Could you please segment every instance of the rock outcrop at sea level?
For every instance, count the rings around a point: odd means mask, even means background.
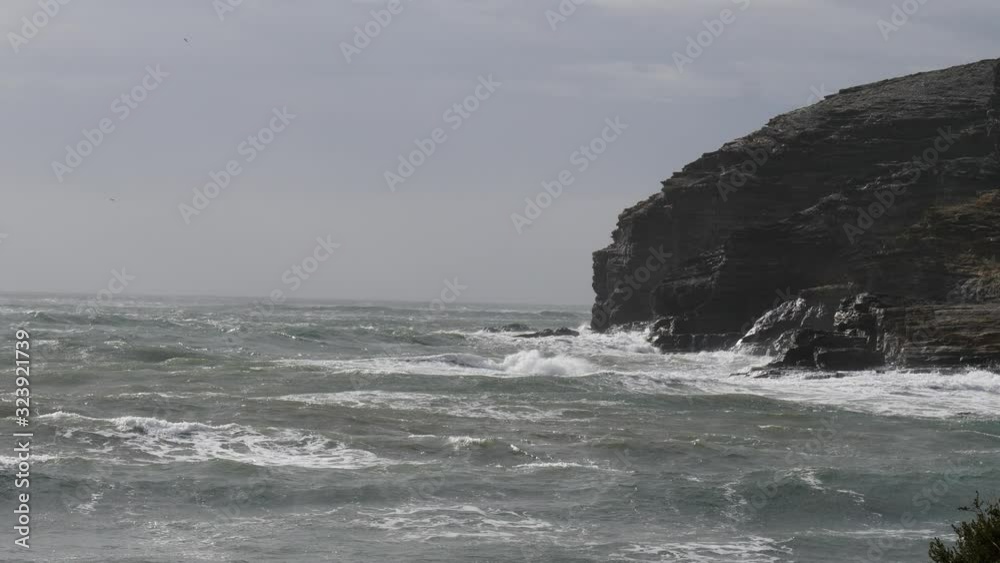
[[[1000,108],[1000,60],[991,60],[845,89],[816,104],[776,117],[761,129],[703,156],[663,182],[663,190],[621,213],[611,245],[594,253],[593,329],[651,324],[650,340],[665,351],[699,351],[731,348],[777,356],[780,365],[837,369],[868,368],[885,364],[908,366],[996,365],[1000,360]],[[647,262],[666,258],[666,267],[647,268]]]

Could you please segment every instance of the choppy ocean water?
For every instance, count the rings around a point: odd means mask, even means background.
[[[14,466],[13,439],[0,454],[5,540],[0,559],[15,561],[173,562],[178,561],[481,561],[486,562],[677,561],[801,562],[838,561],[925,561],[928,539],[943,534],[975,493],[1000,494],[1000,376],[980,369],[951,373],[885,371],[822,379],[809,372],[774,381],[733,376],[767,359],[730,354],[660,355],[637,332],[530,340],[484,331],[485,327],[519,322],[537,329],[586,325],[588,311],[564,307],[458,306],[437,313],[418,303],[299,303],[261,315],[245,301],[214,299],[125,299],[98,310],[80,310],[81,299],[69,297],[5,297],[0,308],[12,351],[14,330],[28,329],[32,340],[32,550],[13,548]],[[2,390],[7,428],[14,432],[11,375]]]

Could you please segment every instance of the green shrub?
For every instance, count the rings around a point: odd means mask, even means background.
[[[971,508],[962,506],[959,510],[975,513],[975,519],[951,526],[959,538],[953,547],[949,548],[937,537],[930,544],[929,555],[934,563],[1000,563],[1000,501],[986,502],[981,501],[978,492]]]

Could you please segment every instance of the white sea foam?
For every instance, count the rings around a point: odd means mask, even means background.
[[[645,332],[635,331],[615,330],[604,333],[593,332],[587,325],[581,325],[575,329],[580,335],[575,337],[566,337],[544,338],[526,340],[516,337],[518,333],[477,331],[466,335],[471,341],[487,347],[500,345],[514,347],[523,347],[527,343],[545,353],[554,354],[571,354],[582,357],[627,357],[635,355],[660,355],[658,349],[648,342]]]
[[[10,456],[0,455],[0,469],[13,469],[17,467],[19,462],[26,461],[14,456]],[[58,457],[53,455],[37,454],[32,453],[28,461],[33,464],[36,462],[44,462],[58,459]]]
[[[852,490],[846,489],[837,489],[836,492],[842,494],[849,496],[855,503],[860,504],[865,504],[865,496],[861,493]]]
[[[421,506],[407,506],[384,510],[360,513],[370,519],[366,523],[369,527],[390,532],[394,535],[408,541],[425,541],[447,538],[484,538],[496,541],[523,541],[526,537],[551,534],[555,527],[546,521],[523,514],[505,510],[485,509],[470,505],[425,505]]]
[[[81,503],[70,509],[70,510],[86,514],[92,513],[96,508],[104,493],[99,491],[91,494],[90,499],[86,502]]]
[[[737,561],[751,563],[774,563],[787,560],[786,556],[793,552],[774,539],[756,536],[748,536],[732,540],[676,542],[667,542],[651,544],[633,544],[610,556],[622,561],[652,561],[651,556],[661,561],[710,562],[727,561]]]
[[[523,403],[507,403],[487,395],[466,396],[460,395],[434,395],[425,393],[372,390],[360,390],[328,393],[312,393],[287,395],[274,398],[262,397],[258,400],[285,401],[310,405],[334,405],[352,408],[367,408],[425,412],[458,417],[503,420],[520,420],[531,421],[558,420],[570,412],[573,419],[599,416],[596,408],[621,406],[624,402],[618,401],[590,400],[552,401],[543,408]]]
[[[714,391],[732,387],[781,399],[827,405],[876,414],[934,418],[942,418],[964,413],[994,419],[1000,415],[1000,375],[984,370],[968,370],[957,374],[892,370],[884,372],[866,371],[850,374],[840,378],[814,379],[815,373],[800,373],[777,379],[758,379],[734,378]]]
[[[501,333],[474,333],[479,345],[474,350],[495,349],[502,354],[494,358],[468,353],[455,353],[409,357],[388,357],[348,360],[284,360],[282,364],[320,367],[339,373],[450,375],[501,377],[537,376],[560,377],[596,376],[613,379],[630,392],[658,394],[750,394],[795,402],[824,405],[880,415],[941,418],[967,413],[973,416],[995,419],[1000,411],[1000,375],[986,370],[972,369],[956,373],[919,372],[900,370],[849,372],[840,377],[818,378],[815,371],[793,372],[776,379],[755,379],[744,375],[752,368],[770,362],[768,358],[725,352],[690,354],[652,354],[641,333],[624,332],[601,335],[584,330],[577,338],[532,339],[528,348],[526,341]],[[524,347],[512,352],[503,348]]]
[[[505,404],[485,396],[467,397],[451,395],[434,395],[423,393],[395,392],[375,390],[326,393],[297,394],[278,397],[273,400],[303,403],[311,405],[335,405],[353,408],[369,408],[425,412],[459,417],[504,420],[519,420],[538,421],[559,419],[567,408],[541,408],[524,404]],[[588,408],[592,403],[578,402],[567,405],[574,408],[575,418],[579,418],[579,408]]]
[[[600,471],[620,472],[612,468],[605,468],[591,462],[586,463],[566,462],[533,462],[514,466],[514,470],[526,471],[530,471],[550,469],[584,469]]]
[[[60,411],[38,417],[69,427],[69,437],[78,432],[85,432],[116,440],[114,448],[127,448],[147,457],[148,463],[195,462],[214,460],[226,460],[266,467],[297,467],[315,469],[356,469],[387,465],[392,463],[364,450],[351,448],[310,432],[293,429],[269,429],[261,431],[237,424],[212,425],[187,422],[172,422],[154,418],[129,416],[105,419]]]
[[[453,446],[457,449],[473,446],[489,445],[495,443],[497,439],[491,438],[479,438],[467,436],[450,436],[446,439],[446,443]]]
[[[750,368],[767,363],[769,359],[728,352],[664,355],[631,371],[616,371],[622,385],[632,392],[677,394],[686,393],[713,395],[724,394],[749,394],[802,403],[817,404],[880,415],[937,418],[951,417],[964,413],[995,420],[1000,414],[1000,374],[980,369],[944,373],[940,372],[891,369],[879,372],[873,370],[844,373],[837,377],[818,378],[815,371],[791,372],[781,377],[756,379],[745,375]]]
[[[462,367],[485,370],[497,370],[497,363],[489,359],[473,354],[446,353],[448,354],[443,354],[428,356],[409,358],[403,360],[417,364],[442,364],[450,366]]]
[[[800,535],[807,536],[824,536],[857,538],[860,540],[890,539],[901,540],[926,540],[941,536],[941,530],[925,529],[876,528],[868,528],[859,530],[832,530],[828,529],[812,530],[800,532]]]
[[[826,490],[821,481],[816,474],[816,470],[812,468],[796,468],[792,470],[791,475],[806,484],[811,488],[815,490],[822,491]]]
[[[500,368],[507,373],[526,375],[559,376],[577,376],[586,375],[594,371],[593,366],[585,360],[570,356],[562,355],[547,357],[538,350],[529,350],[516,353],[505,357]]]
[[[567,377],[591,375],[597,371],[591,363],[584,359],[563,354],[549,354],[537,349],[529,349],[508,354],[501,358],[493,359],[473,354],[452,353],[426,356],[372,358],[368,359],[340,360],[286,359],[277,363],[287,366],[302,366],[327,369],[337,373],[367,373],[380,375],[393,374],[483,376],[505,377],[514,376],[558,376]]]

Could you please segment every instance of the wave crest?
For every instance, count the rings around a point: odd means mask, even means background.
[[[129,451],[129,458],[142,460],[146,463],[168,463],[222,460],[263,467],[297,467],[311,469],[359,469],[392,464],[368,451],[352,448],[305,430],[272,428],[261,430],[232,423],[217,426],[190,422],[173,422],[156,418],[129,416],[113,418],[99,418],[59,411],[40,416],[40,420],[54,421],[65,430],[64,436],[71,438],[77,433],[90,436],[81,440],[87,443],[96,436],[103,444],[102,456],[119,449]]]

